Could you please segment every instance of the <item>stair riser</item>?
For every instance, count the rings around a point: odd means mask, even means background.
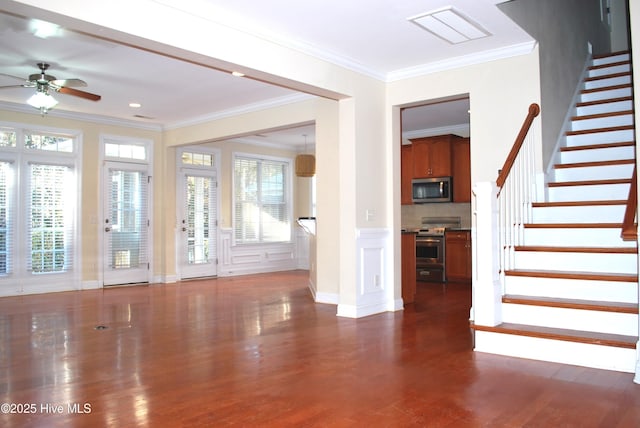
[[[631,87],[627,87],[623,88],[614,89],[606,90],[602,90],[594,92],[582,93],[580,97],[580,102],[588,102],[604,100],[615,98],[631,96],[632,92]]]
[[[514,269],[535,270],[548,270],[578,272],[592,272],[609,273],[611,272],[637,274],[637,254],[618,254],[602,253],[598,254],[590,253],[548,252],[534,251],[516,251],[514,258]]]
[[[505,303],[502,307],[503,322],[557,328],[634,336],[638,335],[638,314],[632,314],[598,311],[526,305]]]
[[[574,120],[571,124],[571,130],[574,131],[589,130],[601,128],[607,128],[612,127],[633,125],[633,114],[623,114],[625,115],[620,115],[588,119]]]
[[[638,283],[612,281],[586,280],[555,278],[548,278],[513,276],[505,276],[505,294],[570,299],[577,299],[608,302],[617,302],[636,303],[638,299]]]
[[[584,89],[589,89],[602,88],[604,87],[631,83],[631,75],[625,75],[623,76],[618,76],[614,77],[597,79],[597,80],[586,81],[584,85]]]
[[[596,77],[619,73],[629,72],[631,67],[629,63],[626,64],[614,65],[607,67],[598,68],[589,70],[586,77]]]
[[[597,218],[599,222],[612,223],[621,223],[624,216],[625,209],[625,205],[605,205],[601,206],[574,206],[552,207],[538,207],[532,209],[532,223],[591,223]]]
[[[566,142],[568,147],[580,146],[594,144],[598,144],[633,141],[634,139],[634,131],[631,129],[624,129],[626,130],[621,130],[587,133],[586,134],[570,135],[566,136]]]
[[[516,357],[596,368],[607,370],[613,370],[631,373],[635,373],[636,355],[635,349],[630,349],[597,345],[563,341],[489,332],[475,331],[474,349],[479,352],[485,352]]]
[[[590,105],[585,106],[576,108],[576,116],[582,116],[615,112],[633,110],[633,105],[631,100],[628,101],[619,101],[607,103]]]
[[[553,187],[548,188],[548,201],[553,202],[580,201],[621,200],[625,200],[628,198],[629,184],[612,184],[610,185],[571,186]]]
[[[621,53],[623,54],[611,55],[613,56],[608,56],[601,58],[597,58],[592,60],[592,65],[597,66],[607,64],[615,63],[625,61],[630,61],[630,56],[626,53]]]
[[[635,241],[623,241],[620,235],[622,229],[614,228],[568,228],[564,229],[554,228],[526,228],[524,231],[524,244],[532,246],[534,245],[551,246],[572,246],[595,247],[599,246],[620,247],[635,247]]]
[[[622,164],[618,165],[567,168],[561,168],[555,169],[554,176],[556,182],[593,180],[602,179],[630,179],[633,173],[634,164]]]
[[[596,149],[590,149],[570,151],[563,151],[560,155],[560,162],[565,164],[568,163],[589,162],[598,161],[619,160],[634,159],[635,155],[635,150],[633,146],[625,146],[623,147],[612,147]]]

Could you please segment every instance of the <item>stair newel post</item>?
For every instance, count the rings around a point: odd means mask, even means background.
[[[494,182],[479,182],[474,187],[473,192],[475,200],[475,236],[473,240],[475,247],[475,265],[476,277],[473,283],[472,306],[472,319],[475,324],[489,326],[494,326],[502,323],[502,310],[501,301],[503,292],[500,277],[500,233],[498,229],[498,218],[499,212],[498,207],[497,188]]]

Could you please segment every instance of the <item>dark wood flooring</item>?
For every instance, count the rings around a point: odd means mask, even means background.
[[[182,282],[178,284],[126,287],[0,299],[0,426],[5,427],[193,427],[197,426],[284,427],[640,427],[640,385],[634,384],[632,374],[597,370],[472,352],[469,322],[470,284],[418,284],[416,302],[400,312],[386,313],[355,320],[336,317],[336,307],[313,303],[307,288],[306,271]]]

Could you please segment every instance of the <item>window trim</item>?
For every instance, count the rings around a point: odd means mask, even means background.
[[[293,173],[292,169],[293,165],[293,159],[288,157],[264,155],[254,153],[242,152],[233,152],[231,162],[231,228],[232,232],[231,241],[231,246],[262,246],[284,244],[290,244],[294,241],[293,208]],[[289,240],[281,241],[238,242],[236,238],[236,198],[235,185],[236,177],[235,164],[237,158],[243,158],[260,161],[272,161],[285,163],[287,166],[287,173],[285,178],[286,208],[287,218],[289,222]]]

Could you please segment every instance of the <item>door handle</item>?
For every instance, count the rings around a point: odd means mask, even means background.
[[[105,227],[105,232],[110,232],[111,230],[111,228],[109,227]]]
[[[187,229],[186,227],[182,227],[182,231],[184,232],[188,230]]]

